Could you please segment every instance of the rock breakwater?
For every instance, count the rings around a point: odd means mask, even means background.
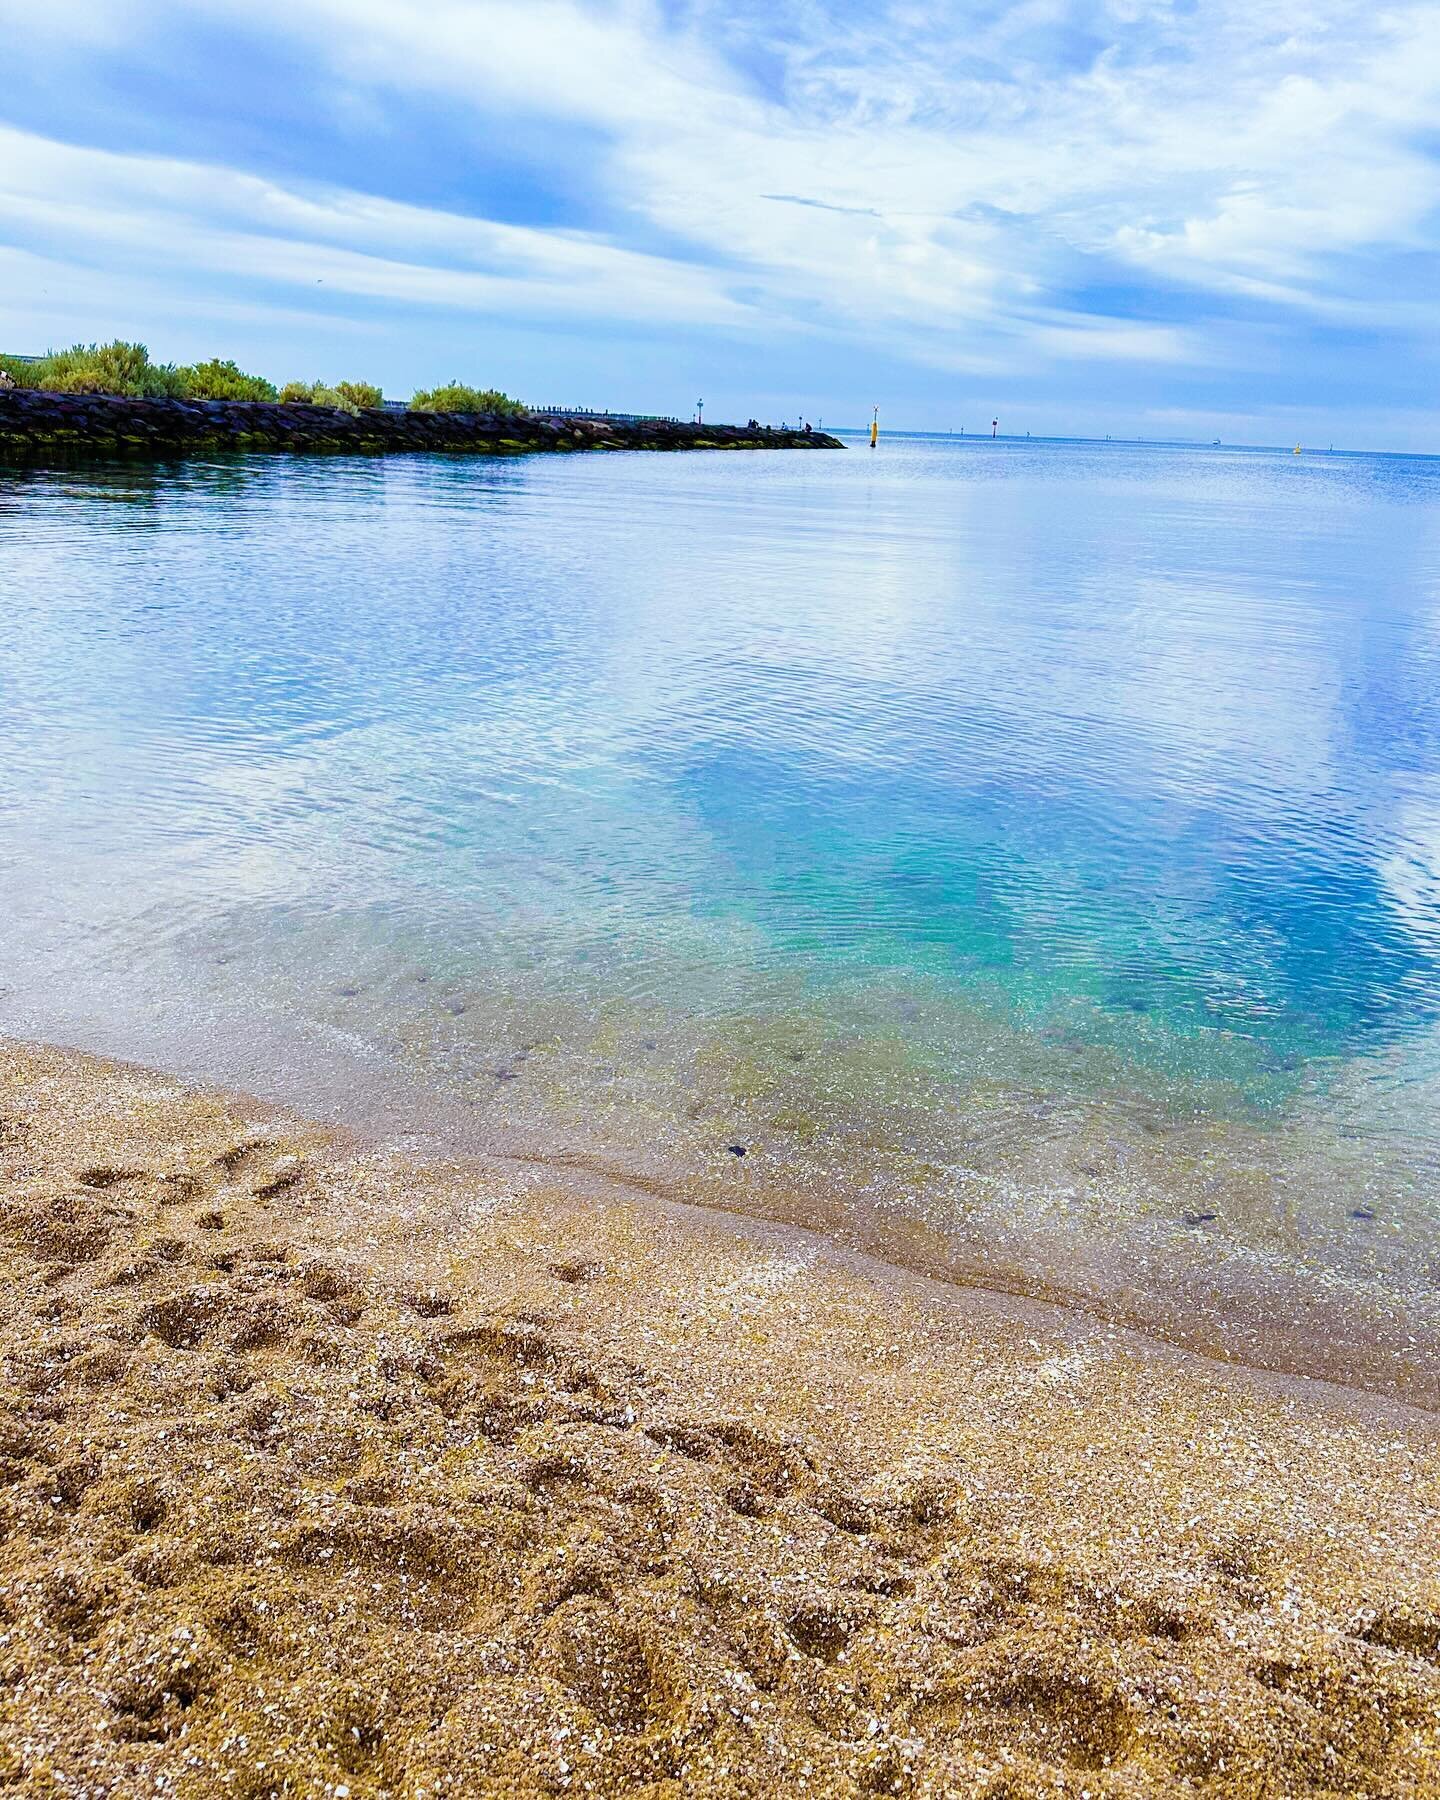
[[[426,452],[514,455],[538,452],[807,448],[841,448],[839,441],[823,433],[648,420],[644,421],[371,410],[355,414],[315,405],[122,398],[98,395],[66,395],[20,389],[0,391],[0,463],[55,463],[114,457],[159,458],[217,452],[375,455]]]

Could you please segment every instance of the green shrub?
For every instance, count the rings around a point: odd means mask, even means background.
[[[182,372],[170,364],[152,365],[145,345],[117,340],[105,345],[75,345],[65,350],[49,352],[39,363],[11,368],[12,375],[27,386],[46,391],[68,393],[95,393],[134,397],[184,397],[185,387]]]
[[[468,412],[512,416],[524,413],[525,407],[502,392],[492,389],[480,390],[454,380],[435,389],[416,391],[410,403],[412,410],[442,412]]]
[[[342,381],[335,385],[336,402],[342,409],[353,413],[380,408],[384,402],[381,388],[371,383]]]
[[[281,389],[279,397],[282,402],[305,404],[334,408],[354,414],[380,407],[384,401],[381,391],[376,385],[360,382],[341,382],[331,386],[320,382],[310,383],[291,381]]]
[[[245,373],[230,359],[212,358],[205,362],[181,368],[178,372],[185,384],[186,393],[190,398],[226,401],[275,401],[276,387],[265,378]]]

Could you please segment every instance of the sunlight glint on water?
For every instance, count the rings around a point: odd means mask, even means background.
[[[1412,1390],[1433,1353],[1435,1181],[1440,1164],[1440,463],[1125,446],[888,441],[876,452],[526,460],[257,461],[0,479],[0,900],[8,926],[0,1025],[203,1073],[360,1117],[385,1094],[424,1095],[440,1135],[791,1218],[928,1269],[1071,1294],[1194,1342]]]

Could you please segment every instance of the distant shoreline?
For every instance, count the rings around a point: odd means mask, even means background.
[[[947,442],[978,450],[988,446],[1014,448],[1070,447],[1120,451],[1140,449],[1191,452],[1207,451],[1292,459],[1295,451],[1294,443],[1268,443],[1232,440],[1122,436],[1114,434],[1097,437],[1077,434],[999,432],[995,437],[984,431],[905,428],[890,426],[881,428],[880,441]],[[1363,446],[1301,443],[1301,461],[1351,461],[1375,458],[1387,460],[1433,462],[1440,459],[1440,452],[1428,450],[1369,448]],[[869,425],[841,425],[833,429],[841,439],[868,440]]]
[[[839,440],[825,433],[662,421],[621,423],[598,418],[375,410],[355,412],[302,403],[209,401],[61,394],[18,388],[0,392],[0,464],[31,466],[115,458],[152,459],[201,453],[385,455],[440,452],[496,456],[624,450],[842,449]]]

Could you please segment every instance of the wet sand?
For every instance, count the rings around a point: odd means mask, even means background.
[[[0,1045],[0,1508],[0,1791],[27,1795],[338,1796],[708,1795],[1432,1795],[1440,1782],[1440,1420],[1393,1400],[1214,1363],[1070,1310],[907,1276],[788,1228],[649,1199],[604,1197],[507,1180],[504,1165],[410,1160],[248,1101],[57,1051]]]

